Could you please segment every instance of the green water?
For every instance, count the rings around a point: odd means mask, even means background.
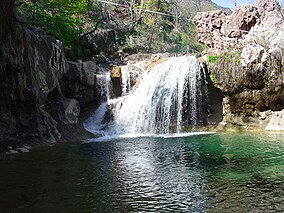
[[[284,133],[226,133],[220,134],[167,139],[157,138],[143,138],[114,140],[109,142],[99,142],[87,144],[77,143],[69,143],[46,148],[42,148],[28,153],[10,156],[0,160],[0,212],[59,212],[188,212],[284,212]]]

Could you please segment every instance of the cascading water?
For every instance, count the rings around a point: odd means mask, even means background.
[[[96,86],[99,92],[100,100],[102,102],[106,102],[108,101],[110,97],[111,83],[110,73],[107,71],[103,70],[102,74],[98,75],[97,74],[97,79]]]
[[[103,71],[103,72],[97,76],[96,86],[98,90],[101,103],[101,104],[92,116],[89,117],[84,123],[84,125],[85,129],[95,134],[104,134],[103,128],[104,129],[106,124],[104,120],[105,115],[108,111],[108,105],[110,97],[111,83],[110,73],[108,71],[104,70]]]
[[[130,77],[130,73],[128,69],[128,66],[122,66],[121,69],[122,85],[122,95],[125,95],[130,91],[131,85]]]
[[[203,102],[206,96],[205,75],[202,67],[195,57],[188,56],[170,58],[163,62],[157,65],[148,72],[144,73],[137,88],[127,97],[114,107],[113,112],[113,121],[109,122],[105,130],[106,134],[112,135],[123,134],[148,134],[182,132],[183,125],[187,124],[193,127],[202,121],[202,115],[205,111]],[[126,93],[129,83],[123,83],[127,86],[123,86],[124,93]],[[129,79],[130,74],[123,74]],[[122,79],[122,82],[130,81]],[[91,124],[88,125],[95,125],[95,123]]]

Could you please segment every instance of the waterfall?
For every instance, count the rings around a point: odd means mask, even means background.
[[[110,97],[111,83],[110,73],[108,71],[104,70],[103,70],[102,74],[97,75],[97,77],[96,86],[99,93],[101,103],[102,102],[106,102],[108,101]]]
[[[125,95],[130,91],[131,85],[130,73],[128,69],[128,66],[122,66],[121,68],[122,84],[122,95]]]
[[[182,132],[184,124],[193,127],[203,122],[204,114],[207,110],[204,103],[206,96],[206,86],[204,69],[194,56],[182,56],[180,57],[172,57],[159,64],[155,65],[150,71],[145,71],[139,84],[134,91],[131,91],[128,96],[118,99],[117,103],[112,108],[112,114],[113,120],[109,123],[105,129],[106,133],[111,135],[118,134],[154,134],[159,133],[166,134],[174,132],[178,133]],[[126,66],[122,70],[122,82],[123,94],[128,93],[130,86],[130,75]],[[101,116],[101,111],[96,119],[103,121],[99,116]],[[88,125],[95,125],[95,123],[91,124]],[[101,108],[105,108],[105,105]]]

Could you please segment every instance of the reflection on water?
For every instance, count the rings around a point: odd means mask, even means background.
[[[271,133],[254,135],[250,134],[222,134],[195,136],[184,138],[132,138],[119,139],[109,142],[101,142],[85,144],[65,144],[54,147],[37,150],[33,152],[0,160],[0,212],[154,212],[276,212],[284,212],[284,135],[280,133]]]

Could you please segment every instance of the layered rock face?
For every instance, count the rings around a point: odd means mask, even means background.
[[[280,7],[275,0],[261,0],[255,5],[246,5],[236,8],[231,16],[228,16],[222,12],[218,11],[200,13],[194,18],[196,23],[201,42],[209,46],[206,53],[210,76],[215,86],[219,88],[225,96],[223,103],[223,123],[231,124],[249,128],[261,128],[265,129],[273,114],[271,111],[278,111],[284,109],[284,61],[283,57],[284,43],[284,18]]]
[[[12,140],[16,145],[19,139],[28,142],[34,139],[41,139],[44,141],[54,142],[61,139],[60,125],[66,125],[78,123],[77,122],[80,111],[79,103],[75,100],[65,98],[61,92],[59,81],[66,71],[65,58],[60,42],[59,42],[39,31],[32,31],[22,27],[21,25],[17,25],[13,30],[13,32],[8,35],[0,48],[0,71],[1,69],[0,78],[1,79],[0,86],[1,93],[0,94],[0,143],[9,144]]]
[[[80,104],[84,104],[90,102],[98,101],[95,84],[95,74],[96,66],[94,62],[74,63],[76,62],[67,62],[64,53],[61,43],[41,31],[28,29],[19,24],[11,25],[10,33],[8,30],[0,46],[0,151],[4,151],[8,147],[15,147],[22,144],[36,144],[33,142],[53,142],[65,140],[74,126],[78,126],[78,121],[80,114]]]

